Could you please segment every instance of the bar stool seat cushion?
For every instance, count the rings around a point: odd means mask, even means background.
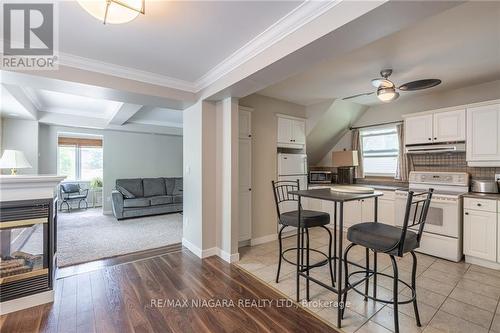
[[[351,242],[376,251],[379,252],[383,252],[394,255],[398,253],[397,245],[400,241],[402,229],[381,223],[367,222],[356,224],[348,228],[347,239]],[[417,235],[414,231],[407,230],[405,238],[403,253],[405,253],[415,249],[418,247]]]
[[[311,227],[324,226],[330,223],[330,216],[328,213],[316,211],[306,210],[301,210],[301,227]],[[297,220],[298,222],[298,211],[292,211],[286,212],[281,214],[280,219],[281,224],[294,227],[298,227]]]

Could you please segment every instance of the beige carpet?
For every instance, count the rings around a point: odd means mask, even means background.
[[[182,238],[182,215],[178,213],[122,220],[118,221],[111,215],[103,215],[101,209],[89,209],[67,213],[58,212],[58,231],[57,248],[58,254],[57,265],[60,267],[72,265],[149,249],[160,247],[181,242]]]

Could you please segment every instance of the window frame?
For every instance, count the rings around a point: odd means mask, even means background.
[[[365,158],[376,157],[396,157],[397,160],[401,153],[399,150],[399,138],[397,138],[398,142],[397,141],[396,155],[389,153],[395,150],[388,150],[368,151],[368,154],[371,152],[376,153],[381,153],[388,152],[384,155],[364,156],[367,152],[364,148],[363,141],[363,137],[369,137],[389,135],[397,134],[397,129],[395,125],[394,126],[390,126],[380,127],[371,127],[360,131],[360,145],[363,147],[362,152],[363,168],[365,165]],[[382,172],[383,173],[366,172],[366,168],[364,174],[364,175],[370,177],[381,177],[394,178],[397,173],[397,164],[394,173]],[[364,132],[374,131],[372,130],[388,130],[385,132],[364,134]]]
[[[90,182],[92,179],[82,179],[82,148],[101,148],[103,151],[103,140],[102,136],[81,136],[69,135],[59,134],[56,147],[56,164],[57,174],[60,174],[60,156],[59,147],[75,147],[75,179],[66,179],[63,181],[86,182]],[[68,138],[77,140],[80,139],[87,140],[85,139],[101,140],[101,146],[81,145],[77,143],[73,144],[59,144],[59,138]],[[101,178],[102,180],[103,176],[102,174]]]

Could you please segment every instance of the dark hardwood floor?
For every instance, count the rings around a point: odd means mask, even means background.
[[[5,333],[24,332],[59,332],[63,333],[76,332],[183,332],[338,332],[299,307],[284,307],[278,300],[284,299],[280,294],[233,265],[228,264],[216,257],[201,260],[185,250],[172,253],[67,276],[57,280],[55,302],[5,315],[0,317],[0,331]],[[272,305],[263,307],[250,307],[238,306],[241,299],[251,302],[264,299],[273,301]],[[180,300],[177,304],[166,304],[166,300]],[[163,303],[157,302],[158,306],[153,306],[152,300],[160,299]],[[184,307],[181,300],[186,300],[190,306]],[[210,307],[210,304],[227,306]],[[200,306],[196,308],[196,301]]]

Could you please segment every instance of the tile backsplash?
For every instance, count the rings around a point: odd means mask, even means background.
[[[436,171],[459,172],[468,172],[472,178],[481,179],[493,179],[495,174],[496,173],[500,173],[500,168],[490,167],[468,167],[466,161],[466,153],[453,153],[445,154],[441,153],[439,154],[423,154],[409,155],[409,169],[412,171]]]

